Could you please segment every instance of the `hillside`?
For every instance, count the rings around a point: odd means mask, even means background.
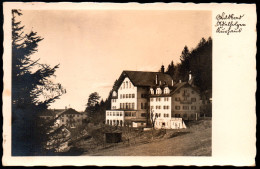
[[[130,142],[124,142],[112,144],[107,144],[101,147],[97,147],[84,153],[83,155],[112,156],[211,156],[211,144],[212,140],[211,137],[212,133],[211,120],[199,120],[201,121],[187,122],[187,129],[173,130],[155,130],[152,135],[152,131],[140,132],[135,131],[130,134]]]

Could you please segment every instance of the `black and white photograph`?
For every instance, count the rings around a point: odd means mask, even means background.
[[[10,152],[11,157],[42,157],[69,156],[82,158],[88,156],[123,156],[212,157],[213,127],[214,116],[219,113],[214,109],[213,86],[220,81],[213,81],[213,47],[215,43],[213,31],[221,36],[232,36],[243,32],[247,25],[240,24],[226,28],[226,19],[232,16],[224,13],[216,17],[210,9],[193,10],[175,9],[124,9],[114,8],[58,9],[52,8],[42,9],[22,8],[18,6],[9,10],[11,29],[10,35],[11,83],[11,91],[4,90],[3,94],[9,94],[11,98],[10,104],[11,110],[11,133]],[[244,16],[235,14],[231,17],[242,21]]]

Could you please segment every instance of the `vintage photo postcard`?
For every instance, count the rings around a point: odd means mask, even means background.
[[[255,109],[256,75],[256,4],[232,4],[154,3],[141,4],[137,3],[82,3],[4,2],[4,43],[3,66],[4,73],[3,108],[3,153],[2,162],[4,166],[35,166],[39,165],[50,166],[72,165],[79,166],[89,165],[104,166],[129,166],[133,165],[148,166],[164,165],[168,166],[181,165],[211,166],[216,165],[255,166],[256,149],[256,113]]]

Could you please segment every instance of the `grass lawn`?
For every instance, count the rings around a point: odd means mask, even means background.
[[[160,134],[162,132],[156,131],[153,138],[151,138],[151,132],[144,132],[135,139],[133,143],[127,144],[125,143],[113,144],[113,146],[108,146],[105,148],[100,148],[93,151],[84,153],[83,155],[106,156],[211,156],[212,129],[211,124],[211,120],[199,120],[201,121],[187,122],[186,121],[187,129],[173,130],[166,130],[166,133]]]

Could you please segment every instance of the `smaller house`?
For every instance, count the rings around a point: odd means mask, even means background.
[[[57,115],[56,116],[57,120],[56,121],[56,126],[58,127],[63,125],[68,127],[75,128],[77,126],[82,125],[82,122],[85,117],[85,115],[81,113],[80,113],[75,110],[71,108],[68,109]]]

